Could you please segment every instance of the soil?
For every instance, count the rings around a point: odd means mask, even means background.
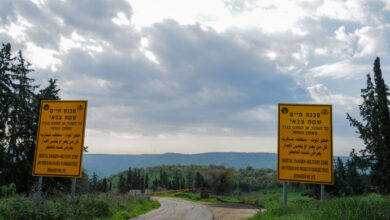
[[[162,198],[156,197],[152,199],[158,200],[161,204],[160,208],[152,211],[143,215],[131,219],[140,220],[185,220],[242,220],[246,220],[247,218],[252,216],[259,211],[264,209],[261,207],[252,205],[236,203],[224,203],[218,204],[204,203],[200,203],[192,202],[176,198]]]

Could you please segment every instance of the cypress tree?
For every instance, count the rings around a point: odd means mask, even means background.
[[[128,190],[126,186],[126,181],[125,179],[121,174],[120,177],[118,184],[118,189],[121,194],[122,192],[122,194],[127,192]]]
[[[127,180],[126,181],[128,190],[132,189],[133,187],[133,176],[131,168],[129,167],[127,176]]]
[[[357,154],[354,149],[351,153],[351,155],[354,161],[361,169],[370,171],[370,177],[373,190],[382,193],[389,193],[390,191],[390,137],[390,128],[389,101],[387,97],[389,95],[388,88],[385,84],[380,66],[380,59],[376,58],[373,69],[374,73],[374,84],[369,74],[367,74],[367,87],[361,90],[361,96],[363,99],[363,103],[359,106],[360,112],[363,122],[361,122],[347,114],[347,118],[352,126],[356,127],[359,133],[359,137],[363,140],[366,147]]]
[[[148,189],[149,187],[149,177],[147,173],[145,175],[145,189]]]

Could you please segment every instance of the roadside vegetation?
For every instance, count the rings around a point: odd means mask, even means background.
[[[389,207],[390,201],[390,197],[377,194],[368,194],[370,195],[345,197],[334,197],[322,203],[318,200],[308,198],[300,199],[289,199],[286,207],[283,204],[281,196],[276,196],[272,199],[260,200],[261,204],[265,204],[266,211],[262,212],[258,212],[255,216],[249,218],[250,220],[265,219],[321,219],[325,220],[330,219],[357,220],[355,219],[390,219],[390,211]]]
[[[43,200],[38,204],[30,197],[16,195],[14,196],[3,198],[0,201],[0,219],[45,219],[49,220],[54,219],[116,219],[120,220],[125,219],[143,214],[151,210],[159,207],[160,205],[157,201],[146,199],[135,198],[128,195],[93,193],[95,194],[88,194],[76,197],[74,201],[71,201],[71,197],[68,195],[57,195]]]

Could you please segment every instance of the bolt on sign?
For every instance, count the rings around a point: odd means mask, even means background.
[[[333,151],[332,128],[332,105],[306,104],[278,104],[278,170],[277,175],[278,181],[284,181],[333,185],[334,181],[333,174]]]
[[[32,176],[74,177],[81,177],[82,161],[86,117],[87,105],[87,101],[42,100],[41,103],[38,128],[37,140],[33,168]]]

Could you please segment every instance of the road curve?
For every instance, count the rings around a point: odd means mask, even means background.
[[[138,217],[132,218],[132,220],[174,220],[172,219],[179,220],[177,219],[184,220],[213,220],[213,215],[209,208],[202,204],[197,203],[184,200],[176,198],[152,198],[159,201],[161,205],[159,209],[154,210]]]

